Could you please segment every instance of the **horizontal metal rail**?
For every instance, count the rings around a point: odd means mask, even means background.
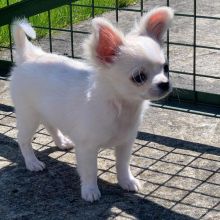
[[[185,43],[171,42],[170,40],[169,44],[172,45],[182,46],[191,47],[195,46],[195,47],[204,49],[219,50],[220,50],[220,47],[215,47],[202,45],[194,44],[196,45],[192,44]]]
[[[188,113],[199,115],[207,116],[209,117],[220,118],[220,109],[219,107],[201,104],[184,101],[177,100],[173,99],[168,100],[170,101],[162,101],[157,103],[153,103],[151,104],[152,106],[165,109],[178,111]]]
[[[75,1],[77,0],[74,0],[27,0],[23,0],[23,1],[7,6],[3,8],[0,8],[0,17],[1,15],[0,23],[0,27],[11,23],[15,17],[27,17],[35,15],[52,9],[65,5],[67,5]]]

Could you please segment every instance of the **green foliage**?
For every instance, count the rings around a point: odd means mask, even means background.
[[[68,6],[64,6],[56,9],[51,10],[51,24],[52,28],[69,28],[70,22],[70,7]],[[72,9],[72,18],[74,24],[92,17],[92,7],[74,6],[73,4]],[[116,0],[95,0],[94,3],[95,9],[94,7],[94,14],[96,15],[109,11],[108,9],[98,8],[95,7],[115,7],[116,3]],[[34,16],[30,18],[30,22],[35,26],[44,27],[49,27],[48,12],[45,12]],[[0,27],[0,45],[3,46],[9,46],[9,27],[7,26],[3,26],[5,27]],[[118,0],[118,6],[121,7],[125,7],[134,3],[135,3],[135,0]],[[87,6],[91,6],[92,2],[91,0],[79,0],[74,3],[77,4]],[[38,37],[42,37],[48,34],[48,30],[42,29],[36,29]],[[5,0],[1,0],[0,3],[0,8],[3,7],[7,6],[7,1]],[[22,0],[9,0],[9,4],[13,4]]]

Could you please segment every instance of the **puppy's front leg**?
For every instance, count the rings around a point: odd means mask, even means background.
[[[132,174],[130,170],[130,165],[129,165],[131,154],[131,150],[133,142],[132,143],[124,144],[116,148],[116,165],[118,182],[121,187],[126,190],[131,191],[138,191],[141,187],[140,183],[139,182]]]
[[[89,148],[84,146],[79,146],[77,147],[76,148],[76,154],[78,171],[80,176],[81,182],[81,197],[85,200],[91,202],[98,200],[101,196],[101,194],[98,188],[97,181],[97,158],[98,150],[96,147],[92,148],[93,147]]]

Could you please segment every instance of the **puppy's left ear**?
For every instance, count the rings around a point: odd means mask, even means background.
[[[146,35],[153,38],[154,39],[160,43],[162,43],[162,40],[163,36],[169,27],[174,16],[174,11],[169,7],[158,7],[160,8],[153,9],[142,18],[139,25],[138,26],[136,31],[137,31],[139,35]]]

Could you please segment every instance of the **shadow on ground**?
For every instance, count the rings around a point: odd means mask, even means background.
[[[169,137],[142,132],[139,132],[137,138],[138,139],[165,145],[170,147],[175,148],[193,151],[201,153],[206,153],[220,156],[220,148],[208,145],[196,143],[184,140],[177,139]]]
[[[14,107],[8,105],[2,104],[0,102],[0,111],[7,112],[14,112]]]
[[[219,173],[218,160],[214,158],[220,155],[220,149],[216,147],[158,135],[154,135],[146,132],[139,132],[137,138],[137,142],[134,147],[133,160],[137,159],[138,162],[133,163],[132,167],[141,170],[135,175],[141,180],[145,182],[143,191],[139,193],[130,193],[123,190],[116,184],[112,184],[112,179],[109,181],[104,180],[102,175],[98,182],[102,196],[101,200],[91,204],[82,200],[80,196],[80,181],[76,169],[74,158],[74,152],[60,151],[57,147],[51,146],[51,140],[41,129],[37,134],[42,138],[36,137],[32,143],[36,142],[38,147],[36,153],[38,158],[46,163],[47,167],[45,171],[36,173],[27,171],[17,143],[10,132],[15,130],[15,119],[12,106],[0,104],[1,117],[0,144],[0,189],[1,193],[0,200],[0,219],[113,219],[117,218],[132,219],[146,219],[185,220],[197,218],[196,216],[204,216],[211,212],[217,213],[219,201],[219,196],[212,193],[220,187],[216,180],[210,180]],[[116,176],[113,171],[102,165],[103,174]],[[108,161],[115,164],[114,159],[100,155],[103,164]],[[199,175],[192,176],[190,172],[183,172],[187,168],[196,170]],[[64,161],[60,160],[59,155],[64,155]],[[155,169],[154,166],[159,164],[159,168]],[[174,207],[178,207],[176,213]],[[200,172],[203,172],[202,176],[200,176]],[[52,154],[57,155],[53,158]],[[204,164],[200,162],[204,160]]]
[[[117,185],[99,179],[99,184],[102,194],[101,200],[92,204],[82,201],[80,197],[80,189],[79,178],[75,168],[71,167],[66,164],[47,156],[58,148],[53,147],[41,152],[37,152],[37,156],[42,160],[49,164],[48,169],[42,172],[34,173],[30,172],[25,169],[17,143],[12,139],[4,135],[0,134],[0,141],[1,145],[0,156],[12,162],[13,165],[9,165],[0,171],[1,180],[0,183],[1,192],[0,207],[0,219],[67,219],[106,219],[110,217],[115,217],[121,213],[114,213],[113,206],[125,213],[138,219],[193,219],[191,218],[174,212],[135,194],[125,192]]]

